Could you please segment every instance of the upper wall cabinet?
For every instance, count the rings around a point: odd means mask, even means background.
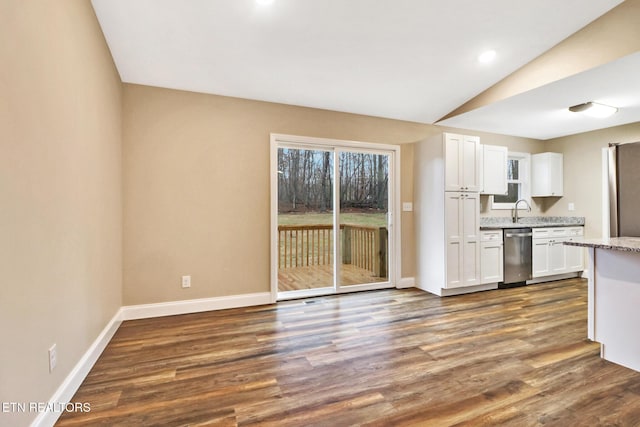
[[[558,197],[563,196],[563,155],[559,153],[546,152],[546,153],[535,154],[531,156],[531,176],[532,180],[531,187],[531,197],[544,197],[553,196]]]
[[[445,182],[445,191],[479,192],[480,188],[480,138],[476,136],[470,136],[448,133],[444,133]]]
[[[504,195],[507,194],[507,177],[508,151],[507,147],[490,145],[481,145],[482,149],[481,176],[481,187],[480,194]]]

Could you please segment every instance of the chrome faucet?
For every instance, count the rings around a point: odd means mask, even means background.
[[[526,204],[528,213],[529,212],[531,212],[531,207],[529,203],[524,199],[517,200],[514,206],[514,214],[512,218],[513,222],[513,223],[517,223],[519,218],[518,215],[518,205],[520,202],[524,202]]]

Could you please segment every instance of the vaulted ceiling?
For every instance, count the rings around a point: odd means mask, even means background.
[[[593,59],[588,66],[572,66],[585,58],[567,53],[546,65],[533,78],[521,72],[558,47],[564,40],[590,24],[598,29],[592,22],[623,2],[619,0],[523,0],[515,2],[511,0],[391,0],[275,0],[268,6],[252,0],[93,0],[92,3],[123,82],[274,102],[433,124],[446,115],[443,125],[544,139],[640,119],[640,87],[635,76],[640,64],[640,57]],[[620,94],[626,91],[629,109],[616,115],[617,122],[585,122],[557,113],[570,105],[590,100],[620,103]],[[490,48],[498,53],[493,63],[481,64],[476,57]],[[608,91],[604,82],[614,78],[617,86]],[[638,26],[640,15],[624,14]]]

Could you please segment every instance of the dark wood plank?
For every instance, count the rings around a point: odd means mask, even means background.
[[[91,403],[90,413],[64,413],[57,425],[155,425],[372,426],[590,425],[640,426],[640,374],[599,358],[599,344],[586,340],[586,280],[570,280],[440,299],[416,289],[379,291],[285,302],[274,305],[124,322],[72,400]]]

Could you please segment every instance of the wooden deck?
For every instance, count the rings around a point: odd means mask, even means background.
[[[278,276],[278,291],[287,291],[309,289],[313,289],[333,286],[333,265],[318,265],[316,266],[309,266],[279,269]],[[343,264],[341,267],[341,285],[346,286],[358,284],[385,282],[388,278],[375,277],[371,272],[366,269],[360,268],[350,264]]]
[[[374,291],[283,302],[277,304],[123,322],[72,400],[90,404],[91,412],[63,413],[58,426],[140,426],[144,425],[239,426],[446,426],[640,426],[640,373],[600,359],[599,344],[587,341],[587,285],[585,280],[568,280],[531,286],[440,298],[415,289]]]

